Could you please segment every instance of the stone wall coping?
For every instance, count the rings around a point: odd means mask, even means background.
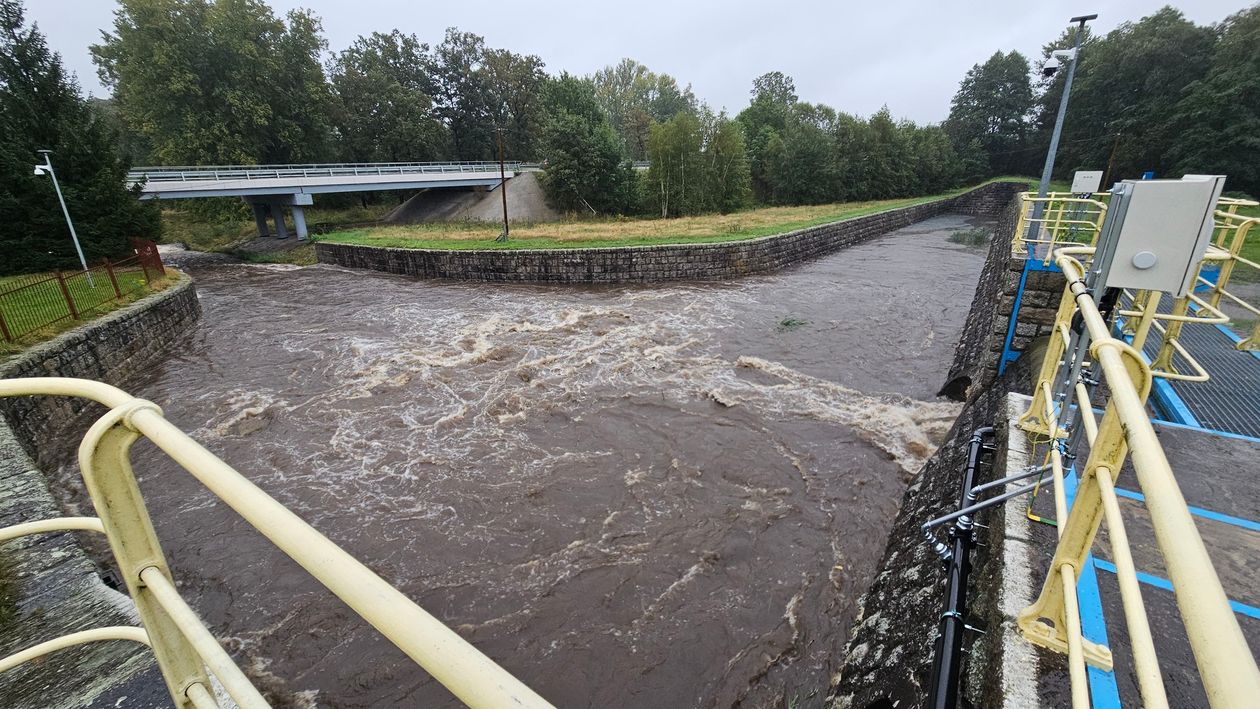
[[[103,327],[107,327],[112,323],[133,317],[166,300],[177,297],[194,286],[192,278],[184,272],[166,266],[167,274],[175,274],[176,282],[167,288],[147,295],[139,300],[81,324],[76,327],[0,360],[0,378],[8,378],[11,372],[20,368],[29,361],[40,361],[49,359],[57,353],[92,337]]]

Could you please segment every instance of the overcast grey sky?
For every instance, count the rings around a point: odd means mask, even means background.
[[[642,0],[618,3],[572,0],[520,2],[444,0],[439,2],[408,0],[270,0],[278,15],[294,7],[309,7],[321,17],[331,51],[343,49],[359,35],[396,28],[431,44],[440,43],[445,27],[453,26],[484,36],[489,45],[541,56],[551,73],[587,74],[627,56],[691,85],[701,101],[737,112],[747,104],[752,78],[775,69],[793,76],[802,100],[825,103],[843,111],[867,116],[887,104],[895,116],[936,123],[947,115],[950,100],[966,70],[998,50],[1018,50],[1031,57],[1065,28],[1073,15],[1097,13],[1096,30],[1106,32],[1124,21],[1135,20],[1169,3],[1158,0],[1086,0],[1027,2],[964,0],[887,0],[871,2],[797,0],[793,2]],[[26,0],[28,19],[36,21],[88,93],[105,96],[86,48],[112,25],[115,3],[108,0]],[[1198,24],[1214,23],[1247,6],[1246,0],[1180,0],[1172,3]]]

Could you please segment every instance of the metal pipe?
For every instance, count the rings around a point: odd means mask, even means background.
[[[984,491],[998,487],[1049,471],[1052,467],[1049,464],[1033,467],[1012,475],[976,486],[971,489],[968,501],[969,505],[974,503],[980,493]]]
[[[1000,502],[1031,492],[1040,483],[1030,483],[1017,489],[964,508],[957,511],[930,521],[924,524],[922,528],[927,529],[991,507]],[[1042,480],[1041,485],[1049,485],[1049,483]]]
[[[961,669],[961,654],[966,608],[966,590],[970,569],[970,552],[973,541],[972,518],[964,515],[952,531],[953,547],[948,563],[945,598],[941,615],[930,684],[931,692],[927,706],[933,709],[952,709],[956,706]],[[965,507],[970,495],[985,438],[993,436],[993,427],[982,427],[973,431],[969,442],[967,464],[964,472],[958,505]]]
[[[140,578],[146,588],[183,634],[207,668],[216,676],[232,698],[243,709],[269,709],[269,705],[254,686],[232,660],[175,588],[173,583],[156,566],[150,566],[140,572]]]
[[[0,659],[0,674],[19,665],[59,650],[86,643],[113,640],[128,640],[149,646],[149,639],[144,629],[132,626],[111,626],[67,634],[38,644],[27,649]]]
[[[1137,390],[1126,382],[1129,376],[1121,352],[1132,347],[1108,337],[1107,323],[1094,307],[1079,308],[1086,327],[1099,335],[1098,358],[1111,389],[1111,402],[1123,424],[1134,470],[1152,520],[1156,539],[1162,554],[1206,693],[1211,704],[1225,706],[1240,698],[1260,696],[1260,674],[1187,506]],[[1057,259],[1078,302],[1089,297],[1080,281],[1084,268],[1064,250]]]
[[[62,517],[50,519],[34,521],[6,527],[0,529],[0,543],[32,534],[66,531],[93,531],[101,533],[105,531],[99,517]]]
[[[46,377],[0,380],[0,397],[24,395],[58,395],[88,398],[115,409],[130,406],[124,417],[126,425],[149,439],[295,561],[469,707],[551,707],[549,703],[407,597],[163,417],[157,409],[115,387],[92,380]]]

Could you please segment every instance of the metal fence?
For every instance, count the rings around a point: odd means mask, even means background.
[[[83,271],[57,272],[12,279],[0,291],[0,339],[11,344],[35,331],[69,320],[87,319],[97,310],[137,292],[147,289],[152,282],[164,275],[164,268],[155,244],[146,240],[132,239],[133,255],[117,261],[106,260]]]
[[[0,397],[42,395],[81,397],[103,404],[110,410],[91,427],[79,447],[79,461],[86,488],[99,517],[56,518],[0,528],[0,542],[25,535],[71,529],[104,533],[144,627],[120,626],[83,631],[40,643],[0,660],[0,672],[64,647],[102,640],[130,640],[151,646],[175,707],[217,708],[208,676],[214,675],[239,707],[251,709],[269,706],[179,593],[157,539],[130,462],[131,447],[142,435],[177,463],[467,705],[476,708],[545,708],[550,704],[388,583],[164,418],[158,406],[97,381],[64,378],[0,379]]]

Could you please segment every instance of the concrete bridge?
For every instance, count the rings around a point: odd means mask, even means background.
[[[214,166],[137,167],[128,174],[128,184],[140,186],[141,200],[162,200],[238,196],[252,206],[260,235],[269,237],[268,216],[274,221],[276,236],[284,239],[288,235],[284,219],[284,207],[290,207],[298,239],[306,239],[307,233],[303,207],[312,205],[314,194],[386,190],[404,190],[498,186],[500,180],[500,165],[495,162],[429,162],[425,163],[368,163]],[[506,177],[510,178],[527,167],[515,162],[506,165]]]

